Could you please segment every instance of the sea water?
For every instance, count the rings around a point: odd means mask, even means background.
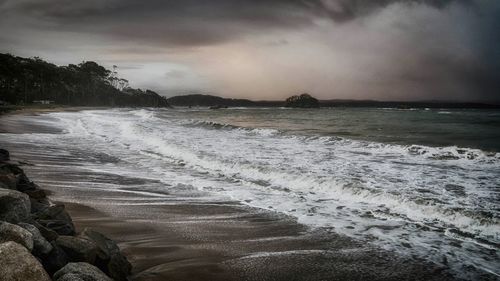
[[[31,139],[38,144],[55,143],[62,148],[71,146],[117,159],[97,168],[101,171],[156,179],[165,182],[164,189],[189,188],[203,191],[222,198],[232,198],[250,206],[290,215],[312,228],[325,228],[401,254],[419,257],[450,267],[458,276],[472,278],[484,272],[500,278],[500,111],[481,110],[359,108],[297,109],[275,108],[238,108],[215,110],[203,108],[185,109],[122,109],[51,113],[29,119],[33,122],[61,129],[61,134],[30,134],[9,136],[20,139]]]

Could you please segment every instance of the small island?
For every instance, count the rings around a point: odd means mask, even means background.
[[[290,96],[292,97],[287,98],[285,102],[285,107],[300,108],[319,108],[320,106],[318,99],[317,99],[306,93],[303,93],[305,94]]]

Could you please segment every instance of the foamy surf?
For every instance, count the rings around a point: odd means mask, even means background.
[[[122,110],[51,113],[44,122],[60,128],[67,133],[37,139],[41,142],[53,142],[84,147],[117,157],[125,165],[109,165],[98,169],[117,174],[125,173],[165,182],[166,189],[187,188],[209,192],[218,197],[235,199],[251,206],[287,214],[312,227],[330,228],[337,232],[370,242],[377,246],[411,255],[417,255],[449,266],[458,272],[465,272],[470,266],[498,275],[500,232],[498,201],[498,187],[500,183],[500,154],[476,148],[465,148],[458,146],[432,146],[420,144],[386,143],[364,139],[351,139],[305,130],[299,125],[281,124],[268,116],[284,115],[294,119],[293,110],[260,110],[251,114],[256,121],[250,124],[248,114],[241,109],[226,113],[205,111],[137,110]],[[296,120],[314,119],[322,123],[321,115],[308,112]],[[389,114],[418,114],[416,111],[397,111]],[[40,136],[30,135],[23,137],[36,138]]]

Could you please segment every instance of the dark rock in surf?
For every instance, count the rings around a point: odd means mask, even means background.
[[[6,222],[0,222],[0,243],[11,241],[15,242],[22,245],[31,252],[33,249],[34,242],[33,239],[33,235],[27,230],[20,226]]]
[[[304,93],[304,94],[292,96],[286,99],[285,103],[285,107],[300,108],[319,108],[320,106],[319,101],[315,98],[306,93]]]
[[[59,236],[55,243],[67,254],[69,261],[74,262],[87,262],[93,264],[95,261],[98,249],[95,243],[92,241],[78,237],[70,236]]]
[[[79,262],[77,263],[69,263],[54,274],[53,279],[56,281],[66,280],[68,280],[66,275],[71,274],[71,277],[78,277],[84,280],[95,281],[112,281],[112,279],[107,276],[101,271],[96,267],[87,263]]]
[[[30,203],[29,199],[27,195],[17,191],[8,189],[0,189],[0,220],[6,221],[12,223],[16,223],[26,221],[30,218]]]
[[[95,265],[96,265],[115,280],[119,281],[123,281],[127,280],[127,276],[131,273],[131,265],[125,256],[121,253],[119,248],[116,242],[110,239],[104,235],[100,233],[89,228],[86,228],[79,236],[86,239],[93,241],[96,245],[98,250]]]
[[[5,243],[0,244],[0,280],[27,281],[50,281],[51,279],[38,260],[33,256],[29,252],[25,247],[15,242],[10,241]]]

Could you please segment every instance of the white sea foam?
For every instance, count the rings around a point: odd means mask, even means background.
[[[436,261],[442,260],[441,254],[432,250],[438,240],[445,256],[448,250],[458,254],[446,258],[459,264],[471,264],[496,273],[495,262],[481,257],[492,247],[497,247],[500,242],[500,228],[497,197],[500,184],[500,154],[470,148],[388,144],[326,136],[307,136],[292,134],[269,128],[247,128],[222,122],[194,119],[176,118],[174,111],[138,110],[86,111],[78,113],[51,113],[66,129],[65,139],[93,149],[108,150],[111,155],[119,155],[124,162],[141,167],[130,169],[135,176],[164,181],[172,189],[187,187],[240,200],[245,204],[288,214],[297,217],[299,221],[317,227],[334,227],[336,231],[358,238],[373,237],[379,238],[375,243],[383,247],[421,255]],[[125,173],[124,167],[116,168],[112,166],[104,167],[112,173]],[[458,249],[452,242],[458,239],[467,245]],[[462,240],[455,233],[468,238]],[[403,245],[412,245],[410,249]]]

